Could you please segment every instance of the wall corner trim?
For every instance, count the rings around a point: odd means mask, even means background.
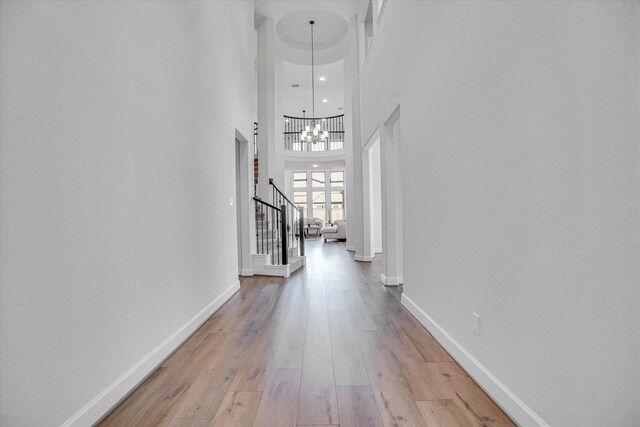
[[[380,282],[386,286],[398,286],[403,283],[403,276],[389,277],[384,274],[380,274]]]
[[[378,27],[379,27],[381,23],[382,17],[386,8],[387,2],[387,0],[378,0],[379,2],[382,1],[382,6],[379,8],[377,20]]]
[[[62,427],[69,427],[93,425],[99,421],[124,399],[182,344],[214,313],[240,289],[240,281],[235,281],[230,287],[184,324],[180,328],[142,358],[105,389],[90,401],[82,408],[62,424]]]
[[[416,304],[404,292],[401,297],[402,304],[433,336],[445,349],[499,406],[519,425],[526,427],[532,426],[549,427],[549,425],[510,390],[492,373]]]

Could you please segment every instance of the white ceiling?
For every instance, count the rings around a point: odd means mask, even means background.
[[[329,1],[325,0],[255,0],[255,8],[256,22],[260,22],[260,18],[267,17],[271,18],[275,23],[284,16],[295,12],[312,10],[330,12],[339,15],[347,21],[356,14],[360,5],[360,0],[333,0]]]
[[[324,117],[344,114],[344,110],[339,110],[338,107],[344,107],[344,89],[343,60],[325,65],[317,65],[315,69],[316,87],[316,117]],[[295,64],[284,61],[283,66],[283,114],[302,118],[302,109],[307,110],[307,117],[311,116],[312,107],[311,82],[311,66]],[[301,84],[299,88],[292,88],[293,83]],[[319,81],[319,77],[325,77],[325,82]],[[327,104],[321,101],[326,98]]]
[[[311,50],[311,28],[310,21],[314,21],[313,29],[314,41],[314,50],[319,51],[333,47],[338,45],[346,38],[348,29],[348,24],[346,20],[339,15],[325,11],[311,10],[304,10],[288,14],[280,18],[276,24],[276,31],[281,41],[285,44],[293,48],[301,50]]]
[[[314,45],[316,53],[315,60],[316,64],[326,64],[342,59],[347,49],[348,21],[355,16],[360,6],[361,0],[255,0],[255,10],[254,22],[255,28],[259,27],[265,18],[269,18],[273,21],[277,35],[276,44],[284,59],[290,62],[301,64],[310,64],[310,59],[307,53],[310,49],[310,30],[309,21],[314,19]]]

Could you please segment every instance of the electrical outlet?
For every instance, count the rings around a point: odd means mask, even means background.
[[[480,335],[480,317],[478,314],[474,313],[472,313],[472,330],[476,335]]]

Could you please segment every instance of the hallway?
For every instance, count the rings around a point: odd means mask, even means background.
[[[394,295],[379,284],[378,263],[356,263],[343,243],[325,243],[318,239],[307,241],[308,265],[288,279],[261,277],[243,278],[240,290],[102,422],[102,426],[160,425],[165,426],[263,426],[268,427],[326,425],[354,426],[513,425],[509,419],[402,306]]]

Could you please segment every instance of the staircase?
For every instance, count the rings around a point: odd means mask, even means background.
[[[301,236],[297,235],[295,230],[299,229],[299,217],[297,207],[294,215],[290,206],[283,204],[279,207],[263,201],[259,197],[254,197],[254,208],[256,235],[256,254],[252,254],[252,269],[254,275],[288,277],[294,272],[306,264],[306,258],[304,254],[304,242],[299,243]]]
[[[257,196],[259,177],[258,132],[258,123],[254,123],[254,161],[253,165],[254,181],[254,212],[256,235],[255,240],[256,253],[252,255],[252,271],[254,275],[260,275],[286,277],[306,264],[306,257],[304,253],[304,236],[295,231],[303,229],[302,220],[302,211],[295,206],[275,185],[270,178],[269,183],[273,187],[272,198],[272,203],[267,203]]]

